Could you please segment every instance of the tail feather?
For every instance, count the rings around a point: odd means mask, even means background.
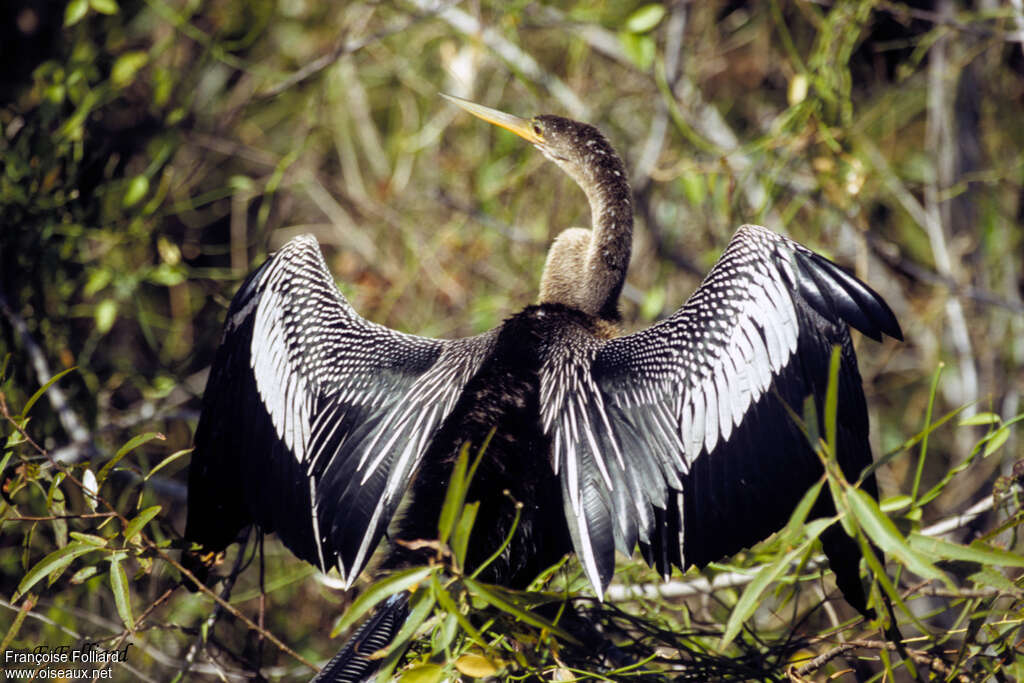
[[[399,632],[408,615],[408,593],[403,592],[388,599],[348,640],[342,648],[310,683],[356,683],[369,680],[380,665],[381,659],[371,658],[374,653],[388,646]]]

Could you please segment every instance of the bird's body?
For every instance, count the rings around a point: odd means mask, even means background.
[[[786,407],[800,414],[805,397],[814,396],[821,411],[833,345],[841,347],[838,460],[851,482],[871,463],[865,402],[847,325],[876,338],[901,335],[892,313],[878,295],[825,259],[763,227],[743,226],[692,298],[671,317],[642,332],[613,336],[632,239],[632,210],[624,166],[602,135],[591,126],[548,115],[526,121],[458,100],[459,105],[528,139],[579,183],[590,200],[593,230],[569,229],[554,241],[542,279],[540,303],[514,315],[493,331],[461,340],[434,340],[398,333],[360,318],[339,293],[312,237],[295,238],[250,277],[233,300],[205,396],[190,479],[188,538],[216,551],[227,546],[248,522],[276,532],[294,553],[326,570],[336,566],[348,585],[360,574],[388,526],[400,542],[435,538],[443,495],[456,457],[466,442],[476,449],[488,441],[466,500],[480,502],[467,560],[471,569],[497,550],[513,528],[517,501],[523,508],[510,544],[482,575],[486,580],[520,588],[569,551],[575,551],[599,596],[612,578],[615,549],[629,555],[638,546],[646,560],[667,575],[673,565],[705,564],[760,540],[781,527],[805,492],[822,476],[821,462]],[[867,606],[857,573],[859,548],[836,524],[822,538],[845,596],[862,612]],[[423,559],[416,544],[396,543],[382,564],[386,570]],[[831,499],[823,493],[814,513],[830,514]],[[875,495],[874,479],[869,475],[861,485]],[[405,512],[392,519],[407,493]]]

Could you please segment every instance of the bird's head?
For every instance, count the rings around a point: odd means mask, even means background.
[[[606,168],[613,176],[616,172],[625,180],[625,171],[618,156],[602,133],[592,125],[555,115],[546,114],[527,119],[481,105],[464,99],[442,94],[447,99],[477,117],[510,131],[531,143],[548,159],[555,163],[581,186],[585,188],[597,181],[595,172]]]
[[[618,299],[629,263],[633,220],[630,192],[623,163],[603,134],[595,126],[555,115],[541,115],[526,119],[449,95],[442,96],[477,117],[508,130],[531,143],[572,178],[584,191],[590,201],[593,229],[571,228],[561,233],[551,246],[541,282],[540,302],[563,304],[605,320],[618,321]]]

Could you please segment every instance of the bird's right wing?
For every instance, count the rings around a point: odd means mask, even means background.
[[[543,426],[552,439],[553,465],[562,482],[564,505],[573,543],[594,588],[601,594],[614,570],[614,548],[630,555],[638,541],[648,560],[667,572],[669,565],[703,564],[748,546],[780,528],[807,489],[821,474],[821,464],[786,410],[787,404],[799,412],[806,396],[824,397],[832,345],[843,347],[840,374],[840,465],[854,479],[871,462],[865,404],[847,324],[874,338],[902,335],[891,311],[877,294],[824,258],[765,228],[742,226],[723,255],[693,296],[670,318],[641,332],[605,341],[566,331],[571,338],[553,345],[540,379]]]
[[[361,318],[337,290],[314,238],[304,235],[289,242],[247,279],[232,301],[206,389],[189,479],[189,506],[186,538],[217,551],[227,546],[245,524],[255,521],[264,531],[274,531],[295,554],[325,570],[337,565],[345,582],[351,584],[372,554],[432,437],[454,405],[465,383],[475,372],[493,343],[491,334],[456,340],[436,340],[400,333]]]

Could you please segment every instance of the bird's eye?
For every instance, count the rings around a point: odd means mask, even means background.
[[[537,122],[533,122],[532,125],[533,131],[538,137],[542,137],[543,131],[541,125]]]

